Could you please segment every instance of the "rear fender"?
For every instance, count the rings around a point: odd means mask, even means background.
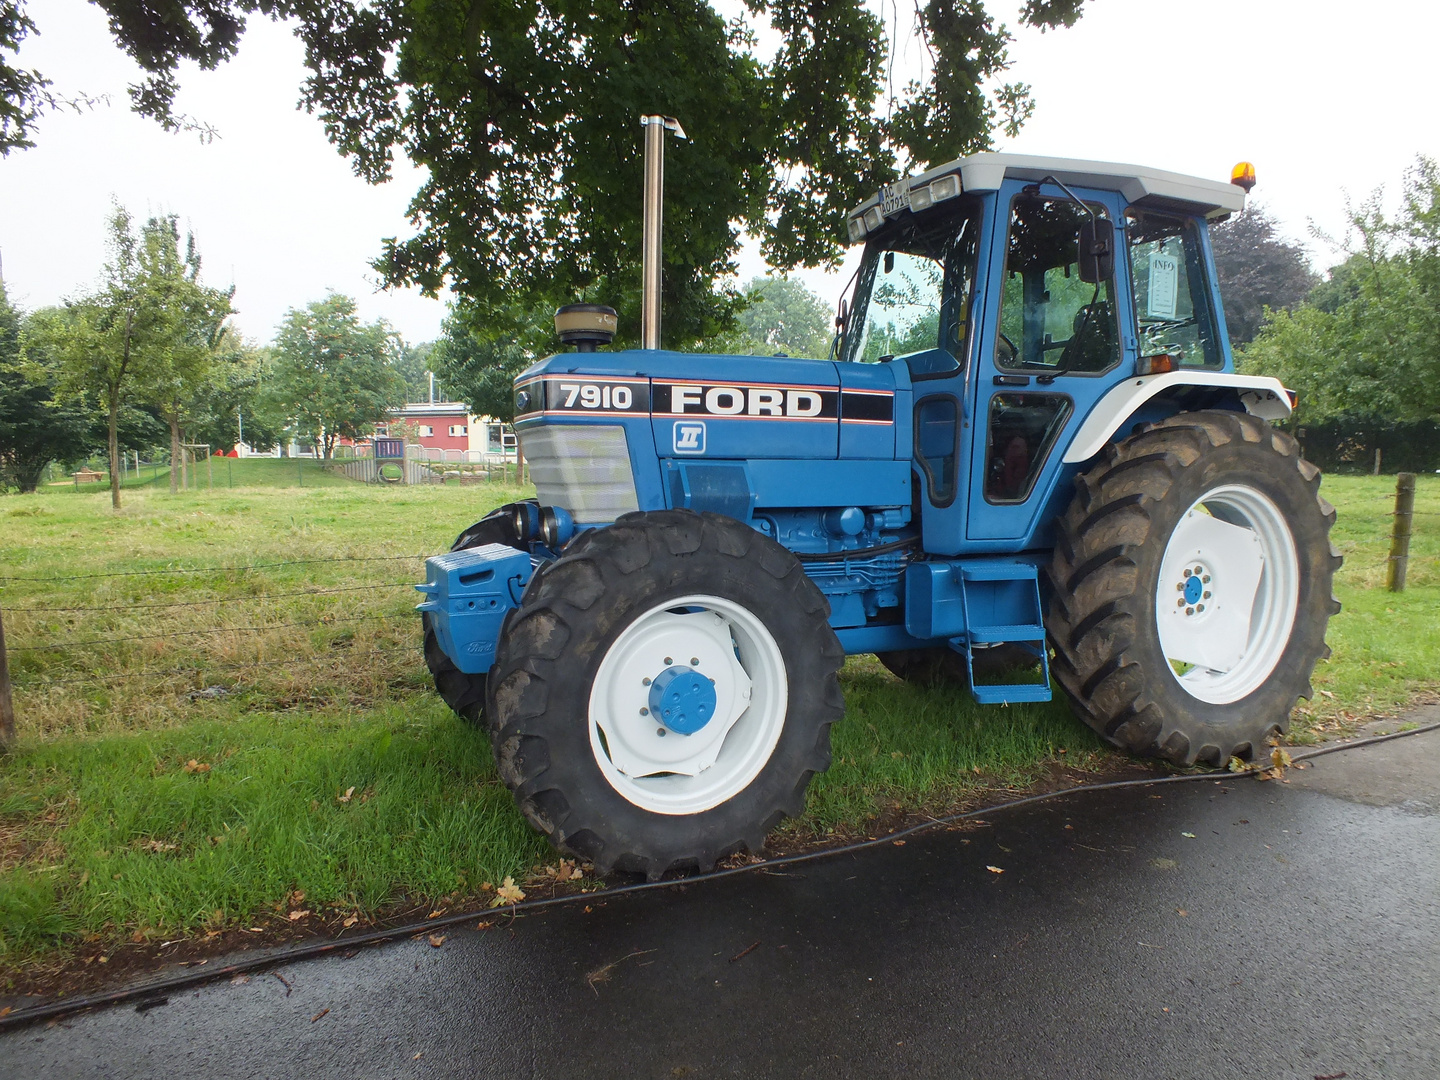
[[[1207,408],[1228,401],[1263,419],[1274,421],[1287,418],[1292,413],[1292,396],[1278,380],[1271,377],[1191,370],[1183,370],[1157,375],[1130,378],[1119,384],[1099,399],[1077,432],[1063,460],[1067,464],[1083,463],[1098,454],[1142,407],[1158,396],[1194,389],[1205,393]]]

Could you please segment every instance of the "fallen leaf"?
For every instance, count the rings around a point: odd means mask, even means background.
[[[305,899],[306,893],[302,890],[295,890],[290,895],[290,902],[293,906],[297,906]]]
[[[892,842],[894,846],[905,846],[906,842],[905,840],[896,840]]]
[[[1196,834],[1189,832],[1182,832],[1181,835],[1187,838],[1196,838]]]
[[[330,1012],[330,1009],[327,1007],[310,1018],[310,1022],[313,1024]]]
[[[288,915],[289,921],[297,921],[312,914],[311,910],[292,910]]]
[[[440,935],[432,934],[428,936],[428,943],[435,948],[440,948],[443,944],[445,940],[445,935]]]
[[[1320,692],[1323,695],[1333,700],[1335,699],[1336,695],[1330,691],[1322,689]]]
[[[996,874],[1001,874],[1005,872],[1004,869],[993,865],[987,865],[986,868],[989,872]]]
[[[445,909],[437,909],[431,912],[427,917],[427,919],[435,919],[445,914]]]
[[[97,957],[97,963],[108,963],[108,956],[101,956]]]
[[[185,772],[190,774],[207,773],[211,770],[211,766],[196,759],[192,758],[183,767]]]
[[[1184,917],[1188,917],[1188,912],[1184,909],[1176,909],[1179,916]]]
[[[230,981],[231,985],[244,985],[250,981],[250,975],[238,974],[233,976]]]
[[[154,839],[152,839],[141,845],[143,849],[147,850],[153,853],[160,853],[177,850],[177,845],[174,843],[170,843]]]
[[[421,1059],[423,1055],[423,1050],[422,1052],[418,1052],[413,1055],[412,1060],[417,1061]]]
[[[343,794],[337,796],[337,802],[341,804],[349,803],[355,791],[355,786],[351,785]]]
[[[354,925],[358,922],[358,915],[352,915],[343,920],[342,924],[346,929]]]
[[[500,906],[507,903],[513,904],[524,900],[526,895],[522,889],[516,886],[511,876],[506,876],[501,886],[496,891],[497,897],[491,906]]]
[[[6,1006],[0,1009],[0,1018],[3,1018],[9,1015],[13,1010],[13,1006]]]

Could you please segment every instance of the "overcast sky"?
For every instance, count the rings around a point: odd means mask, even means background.
[[[409,235],[404,211],[420,174],[401,164],[390,184],[374,188],[357,179],[325,139],[319,121],[294,108],[303,72],[301,47],[285,28],[253,18],[237,59],[214,72],[182,72],[179,109],[218,128],[222,137],[204,146],[192,134],[170,135],[125,110],[124,86],[137,77],[135,66],[112,45],[102,12],[82,0],[46,0],[29,5],[41,33],[24,44],[20,60],[50,76],[60,93],[109,93],[115,104],[84,115],[52,114],[40,124],[37,148],[0,158],[0,255],[11,299],[28,308],[54,303],[96,279],[104,256],[104,222],[113,197],[138,214],[173,211],[197,234],[208,283],[236,286],[237,323],[246,336],[266,342],[285,311],[336,290],[356,296],[364,318],[385,317],[411,342],[435,338],[445,307],[414,292],[378,293],[369,264],[385,236]],[[1345,193],[1359,200],[1382,183],[1393,198],[1417,153],[1440,156],[1435,44],[1440,38],[1440,2],[1408,0],[1092,0],[1073,30],[1017,33],[1009,79],[1031,83],[1038,108],[1023,133],[1000,149],[1143,164],[1220,179],[1242,158],[1255,162],[1260,180],[1254,193],[1323,267],[1337,258],[1306,234],[1309,219],[1331,232],[1342,231]],[[800,275],[828,301],[836,299],[843,275],[807,272]],[[743,279],[766,270],[751,244],[740,259]],[[1020,0],[990,0],[990,11],[1013,24]],[[914,46],[898,55],[897,81],[915,58]]]

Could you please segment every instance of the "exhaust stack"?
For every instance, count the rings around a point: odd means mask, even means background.
[[[682,140],[687,138],[677,119],[660,115],[643,115],[640,120],[644,130],[644,175],[642,217],[642,295],[641,348],[658,350],[661,346],[661,240],[663,217],[663,177],[664,133],[669,130]]]

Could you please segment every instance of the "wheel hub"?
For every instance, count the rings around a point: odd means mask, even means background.
[[[713,682],[693,667],[676,665],[666,669],[651,682],[648,695],[650,713],[666,728],[681,735],[691,735],[703,728],[715,714],[717,697]]]
[[[1183,607],[1188,618],[1204,613],[1207,601],[1211,600],[1212,594],[1208,587],[1211,580],[1209,572],[1202,564],[1197,562],[1192,565],[1186,565],[1181,574],[1181,580],[1175,585],[1181,596],[1177,601],[1177,607]]]

